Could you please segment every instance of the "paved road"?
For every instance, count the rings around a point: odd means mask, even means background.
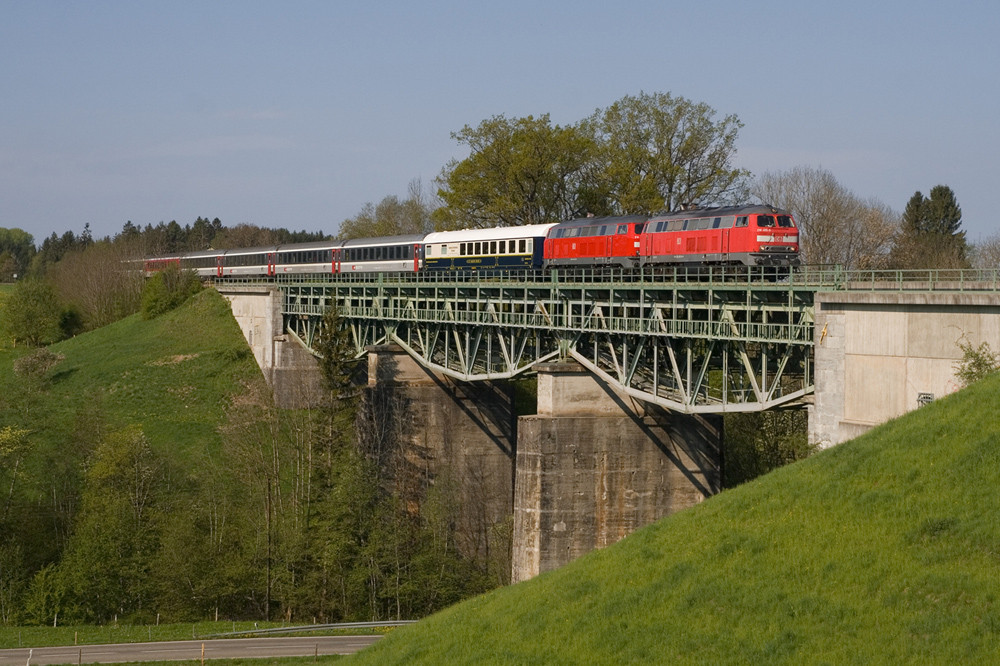
[[[376,642],[381,636],[329,636],[180,641],[122,644],[32,648],[29,661],[29,648],[9,649],[0,650],[0,666],[42,666],[54,664],[104,663],[201,659],[203,645],[205,659],[256,658],[342,654],[350,654]]]

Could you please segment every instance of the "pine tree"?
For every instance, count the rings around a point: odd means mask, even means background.
[[[908,201],[902,217],[901,232],[894,246],[891,257],[892,265],[897,268],[915,269],[934,268],[968,268],[968,248],[964,231],[961,231],[961,211],[953,191],[947,185],[938,185],[931,189],[930,198],[926,198],[918,190]]]

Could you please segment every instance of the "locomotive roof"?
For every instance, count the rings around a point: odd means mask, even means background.
[[[557,225],[560,228],[571,228],[596,225],[613,224],[625,224],[639,222],[644,222],[648,217],[644,215],[629,215],[627,216],[615,216],[593,217],[579,218],[562,222]]]
[[[660,213],[650,217],[651,220],[676,219],[688,219],[705,217],[738,216],[757,214],[789,214],[788,212],[766,204],[752,204],[752,205],[700,208]]]

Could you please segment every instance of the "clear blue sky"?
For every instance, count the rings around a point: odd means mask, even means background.
[[[757,173],[804,165],[828,169],[850,190],[901,210],[913,192],[946,183],[956,192],[970,241],[1000,233],[994,210],[1000,174],[1000,4],[996,0],[940,2],[905,1],[771,2],[572,1],[436,2],[192,2],[0,0],[0,226],[25,228],[39,242],[52,232],[81,231],[88,221],[96,237],[116,233],[128,219],[139,225],[174,220],[187,225],[199,216],[218,217],[228,226],[243,222],[334,233],[339,222],[389,194],[404,196],[409,182],[419,177],[427,189],[449,159],[466,155],[449,134],[499,113],[512,117],[549,113],[554,123],[571,124],[629,93],[669,91],[743,120],[735,163]]]

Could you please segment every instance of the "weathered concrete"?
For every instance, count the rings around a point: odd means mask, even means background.
[[[218,290],[229,301],[234,317],[241,329],[267,382],[272,389],[277,407],[285,408],[306,408],[318,405],[322,395],[322,379],[316,358],[296,340],[285,334],[282,310],[282,293],[278,289],[266,287],[226,287]]]
[[[721,417],[705,418],[670,414],[658,409],[648,409],[620,395],[578,365],[571,363],[540,366],[538,377],[538,415],[519,418],[515,485],[512,578],[515,583],[559,567],[592,550],[614,543],[635,530],[683,508],[690,507],[719,490],[720,476]]]
[[[955,376],[956,365],[963,355],[958,344],[964,341],[976,346],[985,341],[994,349],[1000,349],[1000,296],[995,294],[886,292],[835,292],[817,294],[815,300],[815,402],[810,411],[810,441],[825,447],[845,441],[919,406],[924,401],[941,397],[961,388]]]
[[[427,370],[394,345],[369,348],[369,381],[361,429],[362,447],[375,442],[363,432],[371,427],[380,433],[391,433],[386,444],[399,453],[382,456],[393,477],[398,494],[413,512],[417,512],[433,493],[438,509],[450,513],[454,520],[460,552],[494,568],[509,571],[509,532],[513,490],[515,427],[511,386],[506,383],[481,382],[473,384],[453,381]]]

